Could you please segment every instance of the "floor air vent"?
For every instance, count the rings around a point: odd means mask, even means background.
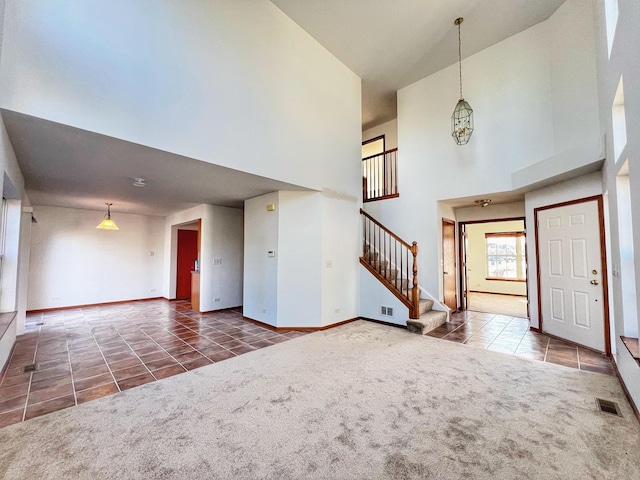
[[[37,366],[34,362],[34,364],[30,364],[25,366],[23,366],[22,370],[24,373],[28,372],[32,372],[37,370]]]
[[[598,410],[615,415],[621,417],[623,416],[617,403],[612,401],[596,398],[596,403]]]

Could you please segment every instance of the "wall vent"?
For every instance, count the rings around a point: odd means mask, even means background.
[[[623,416],[620,410],[619,405],[615,402],[598,398],[596,398],[596,403],[598,410],[603,412],[612,414],[621,417]]]
[[[393,307],[383,306],[381,306],[380,309],[380,314],[383,316],[387,316],[392,317],[393,315]]]

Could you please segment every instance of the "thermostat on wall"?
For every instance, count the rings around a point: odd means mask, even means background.
[[[268,252],[268,257],[275,257],[275,251],[271,250],[269,251]]]

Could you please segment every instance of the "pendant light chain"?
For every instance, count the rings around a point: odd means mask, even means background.
[[[459,21],[458,25],[459,55],[459,72],[460,92],[460,98],[463,98],[462,89],[462,79],[461,58],[461,31],[460,22]]]

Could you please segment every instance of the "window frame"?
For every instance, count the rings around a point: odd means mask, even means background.
[[[485,259],[486,273],[485,280],[490,281],[523,282],[527,282],[526,261],[526,231],[516,231],[514,232],[485,232]],[[489,276],[489,257],[504,256],[514,257],[516,262],[516,277],[505,277]],[[516,239],[515,243],[516,251],[516,255],[506,254],[499,255],[495,254],[489,254],[488,249],[488,244],[487,240],[492,237],[497,238],[512,237]],[[525,262],[525,268],[522,268],[522,262],[523,258]],[[519,239],[523,239],[522,246]]]

